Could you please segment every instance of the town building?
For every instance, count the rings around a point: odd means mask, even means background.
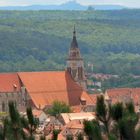
[[[84,130],[84,126],[83,122],[82,122],[78,120],[74,120],[70,122],[63,127],[61,131],[58,135],[58,138],[56,139],[61,140],[67,140],[67,137],[70,136],[74,139],[72,140],[77,140],[79,134],[82,134],[84,139],[84,140],[88,140],[88,139],[85,134]]]
[[[140,88],[113,88],[115,89],[110,89],[106,90],[105,95],[105,100],[110,104],[114,104],[118,102],[120,102],[124,104],[124,105],[130,102],[132,102],[133,103],[135,107],[135,111],[138,112],[140,112]]]
[[[87,107],[87,111],[92,111],[93,103],[92,99],[88,94],[86,91],[86,79],[84,69],[84,63],[80,53],[80,49],[79,49],[76,37],[76,32],[74,27],[73,38],[71,44],[67,61],[67,67],[65,71],[58,71],[36,72],[28,72],[6,73],[0,73],[0,111],[8,111],[8,102],[10,101],[14,101],[18,108],[18,109],[23,110],[28,106],[31,106],[32,108],[41,109],[49,107],[53,104],[54,101],[61,101],[71,106],[81,106],[85,108]]]
[[[79,113],[61,113],[59,117],[60,122],[65,125],[74,120],[80,120],[82,122],[85,120],[95,120],[96,118],[96,116],[94,112],[81,112]]]
[[[8,102],[12,101],[16,103],[14,104],[16,104],[19,106],[17,107],[21,109],[22,105],[21,102],[22,104],[21,97],[21,85],[18,75],[15,73],[2,73],[4,74],[0,74],[0,111],[3,112],[7,112],[8,110]]]

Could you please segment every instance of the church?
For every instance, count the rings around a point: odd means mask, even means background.
[[[68,55],[67,62],[66,70],[64,71],[60,71],[28,72],[6,73],[0,73],[0,111],[4,112],[8,111],[8,102],[13,100],[16,104],[19,110],[25,109],[27,106],[31,106],[33,108],[39,109],[43,109],[51,106],[54,101],[60,101],[64,102],[72,107],[77,106],[81,106],[92,107],[93,105],[93,101],[86,91],[86,79],[84,69],[84,63],[80,53],[80,49],[79,49],[76,37],[76,32],[75,27],[73,33],[73,38],[71,44]]]

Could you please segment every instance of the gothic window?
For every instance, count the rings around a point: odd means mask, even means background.
[[[68,69],[67,69],[70,74],[71,74],[71,68],[69,66]]]
[[[5,112],[5,104],[6,103],[2,102],[2,112]]]
[[[83,79],[83,71],[82,67],[78,67],[78,77],[79,79]]]
[[[75,69],[76,70],[72,70],[72,77],[75,78],[76,76],[77,70]]]
[[[6,93],[6,97],[8,98],[8,93]]]
[[[76,57],[76,52],[73,52],[72,55],[72,57]]]

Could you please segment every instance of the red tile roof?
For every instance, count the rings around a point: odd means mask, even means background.
[[[35,109],[33,110],[32,111],[32,112],[35,117],[38,117],[42,114],[40,113],[44,113],[40,110]]]
[[[73,120],[69,122],[66,126],[66,128],[73,129],[83,129],[84,127],[83,122],[82,122],[79,120]]]
[[[97,97],[98,96],[102,95],[100,94],[89,94],[89,95],[93,102],[93,105],[96,105]]]
[[[11,92],[16,91],[20,91],[21,85],[20,86],[20,81],[17,73],[0,73],[0,93]]]
[[[82,106],[78,105],[76,106],[72,106],[71,108],[73,113],[80,113],[82,110]]]
[[[131,97],[133,100],[135,105],[140,105],[140,88],[133,88],[132,91]]]
[[[58,134],[58,140],[66,140],[66,135],[68,135],[69,133],[68,134],[64,132],[68,131],[70,132],[70,134],[71,134],[75,137],[77,133],[79,133],[83,132],[84,128],[83,122],[82,122],[78,120],[73,120],[71,121],[63,127],[62,131]]]
[[[68,72],[63,71],[61,72],[22,72],[18,73],[18,74],[20,78],[27,90],[34,103],[36,106],[37,107],[41,106],[41,108],[45,106],[46,105],[51,105],[55,100],[62,101],[72,106],[79,105],[80,103],[80,98],[83,97],[86,99],[87,103],[88,104],[92,104],[92,100],[91,99],[85,91],[75,82],[72,79]]]
[[[140,88],[117,88],[115,89],[108,89],[106,92],[106,93],[108,96],[112,101],[112,103],[121,102],[126,102],[132,100],[133,100],[133,101],[135,105],[140,103]]]

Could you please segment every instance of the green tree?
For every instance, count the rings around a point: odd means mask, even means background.
[[[67,135],[66,138],[66,140],[73,140],[73,136],[71,135]]]
[[[97,119],[103,123],[105,127],[107,135],[109,135],[109,128],[110,114],[110,106],[108,106],[105,104],[104,97],[103,95],[97,97],[96,109]]]
[[[123,116],[121,120],[120,119],[118,124],[119,128],[120,134],[122,137],[122,139],[132,140],[133,139],[135,140],[135,135],[136,131],[135,133],[135,128],[138,122],[138,116],[135,111],[134,109],[134,105],[131,101],[130,103],[127,103],[124,111]]]
[[[140,140],[140,128],[138,128],[135,133],[135,140]]]
[[[111,116],[114,121],[114,123],[112,127],[112,134],[113,132],[115,136],[120,137],[121,140],[122,135],[121,137],[121,133],[119,133],[118,125],[119,121],[120,120],[121,120],[123,116],[124,108],[122,103],[117,103],[111,106]]]
[[[100,126],[99,127],[99,122],[95,120],[91,121],[84,121],[84,130],[87,135],[89,139],[90,140],[102,140]]]
[[[58,135],[60,132],[60,130],[53,130],[53,136],[52,140],[57,140]]]
[[[135,108],[133,102],[128,102],[130,103],[126,103],[126,110],[129,112],[127,113],[134,114],[135,114]]]
[[[41,140],[46,140],[45,136],[41,136],[40,139]]]
[[[137,115],[132,114],[134,115],[132,115],[128,115],[128,114],[124,116],[119,122],[119,130],[122,137],[120,138],[122,139],[126,140],[124,139],[131,140],[135,140],[135,128],[138,121],[138,119]]]
[[[31,137],[33,136],[33,132],[36,130],[38,123],[37,125],[37,120],[36,119],[33,115],[31,107],[27,108],[26,110],[28,121],[28,126]]]
[[[79,133],[77,137],[78,140],[84,140],[84,137],[82,133]]]
[[[117,103],[111,106],[111,116],[117,123],[123,116],[123,110],[124,112],[123,108],[123,104],[121,103]]]
[[[5,140],[5,135],[4,128],[0,128],[0,140]]]
[[[9,116],[6,117],[3,122],[3,126],[0,131],[0,140],[35,140],[33,133],[37,127],[37,122],[32,113],[32,109],[31,108],[27,108],[27,119],[22,116],[22,118],[20,115],[18,111],[14,102],[9,102]],[[30,136],[27,135],[24,131],[25,129],[29,130],[30,134]]]
[[[109,134],[109,140],[118,140],[116,136],[113,134]]]
[[[52,104],[52,108],[48,109],[47,111],[49,114],[57,117],[60,113],[70,113],[71,111],[70,106],[64,103],[65,102],[54,101],[53,106]]]
[[[7,137],[10,132],[11,134],[10,130],[10,126],[9,128],[10,124],[10,123],[7,117],[3,120],[3,126],[0,131],[0,139],[5,140],[6,140],[6,136]]]
[[[135,140],[135,128],[137,124],[138,120],[138,117],[134,110],[134,106],[132,102],[125,104],[125,108],[122,104],[123,103],[117,103],[114,105],[112,105],[111,110],[111,115],[112,119],[117,123],[113,125],[116,127],[116,133],[120,132],[119,133],[120,139],[123,140],[123,139],[132,140],[132,139]],[[118,128],[118,132],[117,130]],[[117,137],[117,134],[116,135]]]
[[[21,129],[20,116],[18,111],[17,110],[14,102],[9,102],[9,113],[10,117],[11,127],[13,132],[14,138],[16,140],[20,140],[20,136],[19,136]]]

